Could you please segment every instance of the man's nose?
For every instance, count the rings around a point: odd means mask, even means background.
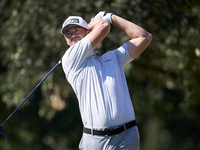
[[[74,32],[72,32],[71,34],[71,38],[72,37],[77,34]]]
[[[74,32],[71,33],[71,38],[75,36],[77,34]]]

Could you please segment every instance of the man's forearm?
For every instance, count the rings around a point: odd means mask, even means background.
[[[134,59],[140,55],[147,47],[150,43],[152,39],[152,35],[148,32],[139,26],[129,21],[118,16],[113,14],[112,17],[112,24],[119,28],[120,29],[126,32],[126,33],[130,38],[130,39],[127,43],[127,47],[129,55]]]
[[[108,21],[100,18],[96,18],[94,19],[90,22],[88,26],[89,26],[89,31],[92,31],[89,34],[90,39],[92,44],[93,50],[97,47],[100,42],[105,38],[110,31],[110,25]]]
[[[114,14],[112,16],[112,24],[118,28],[126,32],[126,33],[130,38],[131,39],[137,38],[140,37],[147,37],[151,34],[149,33],[145,30],[139,26],[129,21],[118,16]]]

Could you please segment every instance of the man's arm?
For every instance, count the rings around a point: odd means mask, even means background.
[[[97,47],[100,42],[105,38],[110,31],[110,24],[107,20],[99,18],[95,18],[88,24],[89,26],[89,36],[92,46],[93,50]]]
[[[135,24],[129,21],[118,16],[113,14],[111,17],[112,19],[112,24],[119,28],[120,29],[126,32],[126,33],[130,38],[131,39],[127,42],[127,46],[128,50],[130,56],[134,59],[140,55],[147,47],[150,43],[152,39],[152,35],[142,28]]]

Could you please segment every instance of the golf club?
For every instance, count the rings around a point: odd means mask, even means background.
[[[8,120],[16,111],[16,110],[20,109],[19,108],[30,96],[40,85],[51,73],[62,61],[62,59],[58,61],[58,62],[49,72],[37,85],[29,94],[22,102],[10,115],[1,125],[0,128],[0,139],[3,141],[7,141],[7,138],[5,133],[2,128],[2,127]]]

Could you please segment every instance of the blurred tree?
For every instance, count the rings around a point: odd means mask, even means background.
[[[100,0],[94,1],[90,0],[60,1],[18,0],[20,1],[1,0],[0,5],[0,104],[0,121],[3,122],[6,118],[23,100],[37,84],[60,59],[68,47],[64,39],[60,33],[61,26],[64,20],[70,15],[80,15],[88,22],[99,11],[103,10],[114,13],[140,25],[153,34],[154,38],[151,44],[144,53],[125,68],[125,71],[130,92],[132,98],[141,137],[141,149],[167,150],[171,149],[182,150],[188,149],[193,150],[200,149],[200,122],[198,118],[200,111],[199,93],[200,89],[200,46],[199,42],[200,36],[200,5],[199,1],[191,0],[182,1],[178,0],[172,1],[156,1],[152,0],[144,1],[139,0],[135,1],[131,0]],[[46,149],[50,150],[69,149],[77,149],[82,132],[82,126],[76,98],[72,89],[66,80],[60,65],[34,93],[28,100],[3,127],[8,137],[8,143],[0,143],[0,149],[6,150],[17,149],[26,149],[35,150]],[[120,30],[112,26],[111,32],[103,42],[98,46],[98,50],[102,53],[108,50],[116,48],[128,40],[128,37]]]

